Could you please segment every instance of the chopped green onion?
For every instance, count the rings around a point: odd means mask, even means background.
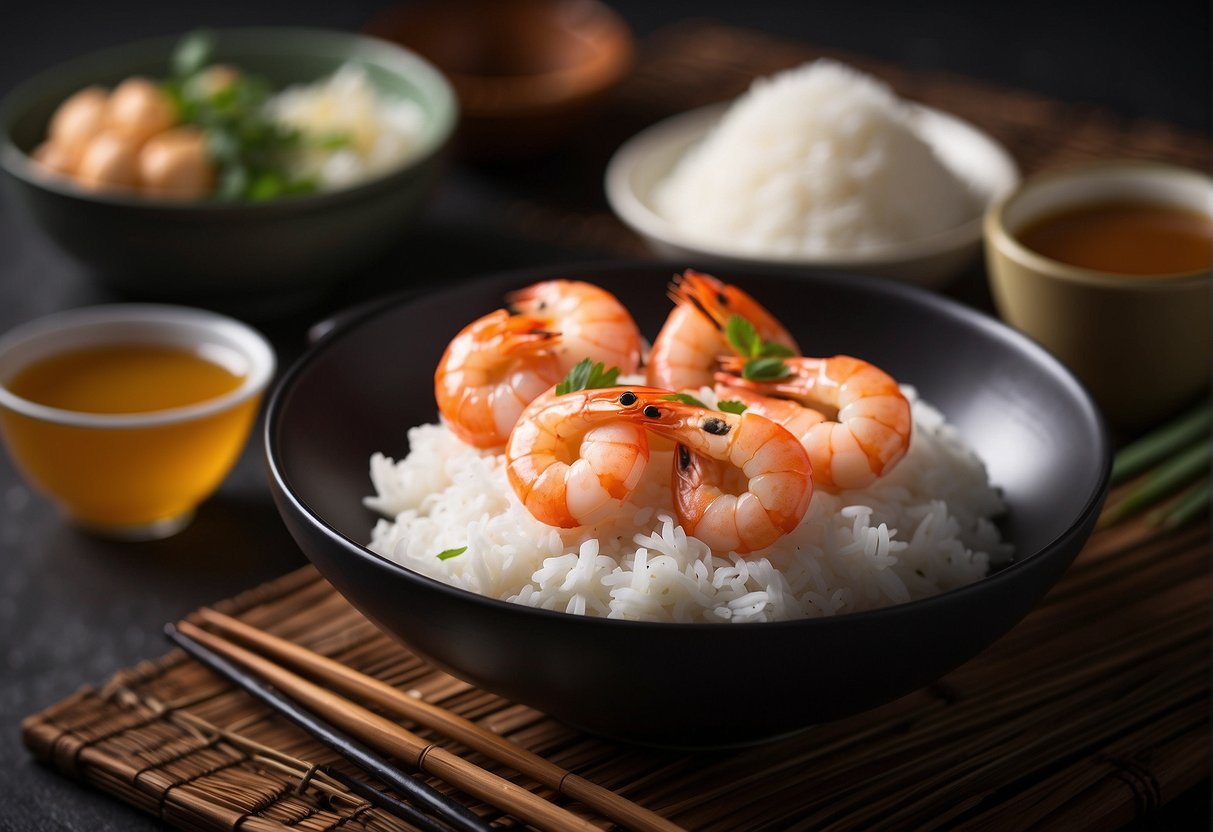
[[[1132,491],[1115,504],[1106,508],[1099,522],[1099,527],[1105,527],[1145,509],[1192,481],[1209,468],[1211,443],[1208,438],[1176,455],[1155,469]]]
[[[1111,476],[1111,484],[1116,485],[1143,471],[1200,438],[1209,435],[1212,413],[1209,403],[1205,402],[1171,422],[1160,427],[1120,450],[1114,458]]]
[[[464,546],[445,550],[437,555],[437,559],[444,561],[462,554],[468,549],[468,546]]]
[[[718,409],[723,412],[740,414],[747,410],[747,405],[738,400],[722,400],[718,402]]]

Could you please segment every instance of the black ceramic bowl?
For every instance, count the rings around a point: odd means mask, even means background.
[[[725,746],[760,741],[882,704],[927,684],[979,653],[1018,622],[1061,575],[1089,535],[1108,487],[1109,446],[1100,417],[1085,391],[1062,366],[1034,343],[987,317],[920,290],[848,275],[818,274],[788,277],[722,273],[778,312],[808,354],[862,355],[916,388],[954,423],[985,462],[1010,507],[1002,531],[1018,552],[1013,563],[969,587],[878,611],[783,623],[677,625],[606,620],[526,608],[449,587],[381,558],[362,547],[376,518],[360,504],[371,490],[367,461],[376,450],[399,458],[406,450],[406,428],[436,418],[431,374],[447,341],[468,321],[501,305],[504,292],[540,279],[563,277],[591,280],[616,293],[652,338],[669,309],[664,287],[681,265],[645,263],[513,272],[370,312],[320,342],[284,376],[269,405],[266,439],[272,486],[280,512],[299,544],[323,574],[369,618],[442,668],[473,683],[593,732],[638,743],[687,747]]]
[[[50,69],[15,88],[0,105],[0,161],[7,190],[17,209],[64,250],[113,286],[139,296],[190,302],[234,303],[254,299],[273,302],[310,297],[389,247],[420,211],[439,174],[442,155],[456,124],[457,108],[453,92],[443,76],[423,59],[396,45],[352,33],[310,29],[262,28],[216,31],[213,60],[265,77],[275,90],[291,84],[316,82],[347,62],[362,66],[377,89],[416,101],[428,119],[416,155],[376,179],[341,190],[256,203],[207,201],[184,202],[85,191],[66,178],[45,175],[28,156],[44,138],[51,113],[70,94],[93,83],[109,87],[132,75],[167,78],[178,37],[157,38],[87,55]]]

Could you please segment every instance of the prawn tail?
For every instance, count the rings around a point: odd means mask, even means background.
[[[688,304],[694,307],[718,329],[723,332],[728,318],[728,313],[723,295],[724,284],[714,277],[688,268],[680,275],[676,275],[669,288],[668,296],[677,305]]]
[[[553,349],[560,343],[560,333],[549,329],[550,323],[542,317],[523,313],[509,316],[503,320],[496,335],[500,351],[507,355],[515,355],[528,352],[536,352]]]

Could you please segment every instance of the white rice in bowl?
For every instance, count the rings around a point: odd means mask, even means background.
[[[513,495],[502,456],[465,445],[441,424],[425,424],[409,430],[409,455],[397,462],[376,453],[369,469],[376,494],[365,505],[384,515],[371,532],[370,548],[401,565],[457,587],[502,600],[551,610],[621,619],[664,622],[740,622],[800,619],[873,609],[926,597],[974,582],[1012,554],[991,520],[1005,509],[982,464],[940,413],[904,387],[912,403],[914,430],[909,452],[893,470],[867,489],[832,494],[817,489],[801,526],[769,548],[743,557],[714,555],[701,541],[687,536],[675,518],[670,490],[671,452],[653,452],[641,484],[613,521],[566,531],[537,522]],[[711,406],[716,400],[707,388],[697,395]],[[464,552],[440,560],[438,554],[463,547]]]
[[[687,236],[715,246],[729,245],[743,252],[765,255],[823,255],[865,251],[923,238],[957,227],[978,215],[977,197],[916,132],[911,111],[885,84],[835,61],[820,60],[756,81],[747,93],[735,101],[712,131],[683,157],[652,194],[657,211]]]
[[[425,114],[420,105],[404,97],[385,94],[376,89],[364,68],[355,64],[344,64],[331,75],[314,83],[288,87],[271,98],[265,105],[268,116],[281,125],[298,130],[307,138],[303,146],[289,161],[292,177],[315,181],[319,190],[333,190],[371,179],[396,167],[415,153],[424,132]]]

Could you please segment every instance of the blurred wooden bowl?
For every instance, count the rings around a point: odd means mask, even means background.
[[[533,158],[554,150],[581,122],[604,93],[629,72],[633,57],[633,38],[627,25],[613,10],[596,0],[420,0],[387,10],[369,24],[367,32],[410,48],[440,68],[457,92],[462,116],[456,146],[463,157],[483,160]]]

